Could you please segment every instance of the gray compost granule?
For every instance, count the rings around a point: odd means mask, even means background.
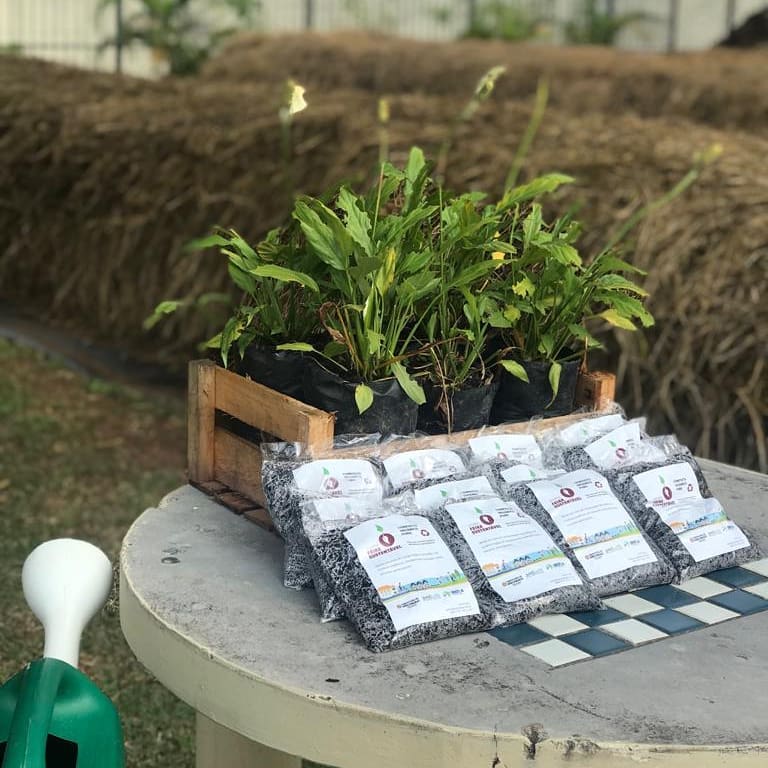
[[[458,563],[473,585],[482,612],[492,617],[491,622],[494,627],[505,626],[526,621],[544,614],[601,609],[603,604],[592,586],[584,580],[584,574],[578,562],[573,563],[577,576],[581,578],[580,585],[566,585],[523,599],[507,602],[491,585],[460,529],[447,509],[429,511],[426,516],[430,518],[456,558]],[[494,508],[500,507],[524,515],[514,502],[507,502],[495,497]],[[551,536],[552,546],[564,551],[561,535],[558,540]]]
[[[301,544],[301,504],[309,498],[331,498],[336,494],[331,491],[325,492],[320,489],[306,491],[299,488],[294,477],[294,471],[312,462],[311,457],[302,455],[302,448],[295,443],[263,444],[262,484],[266,505],[277,531],[283,539],[285,544],[284,563],[284,586],[295,589],[301,589],[311,585],[311,578],[304,550]],[[373,467],[379,490],[379,497],[383,492],[382,478],[375,462],[367,462]],[[338,439],[335,445],[347,445],[343,437]]]
[[[675,577],[675,570],[659,548],[638,526],[640,533],[656,559],[654,562],[632,565],[622,570],[593,578],[584,574],[600,597],[621,593],[645,587],[670,583]],[[527,483],[521,483],[507,488],[509,497],[518,503],[523,512],[527,513],[543,526],[546,531],[557,541],[562,539],[562,534],[557,525]],[[563,541],[565,551],[575,563],[580,563],[573,547]],[[632,523],[637,523],[629,511],[621,505]],[[567,476],[559,475],[557,479],[559,483]],[[604,478],[606,490],[608,487],[608,480]],[[617,497],[617,503],[622,504]]]
[[[660,462],[645,462],[610,472],[606,474],[617,495],[633,513],[646,532],[671,562],[677,573],[677,581],[682,581],[706,574],[716,570],[733,567],[760,557],[761,553],[756,543],[750,539],[749,534],[742,529],[747,545],[728,552],[697,561],[681,539],[650,504],[634,478],[647,472],[658,473],[660,489],[669,489],[670,499],[672,495],[671,468],[684,463],[690,465],[697,487],[686,491],[698,491],[703,499],[712,499],[713,497],[698,463],[689,451],[683,451]]]
[[[327,582],[333,585],[335,593],[343,605],[346,615],[358,631],[367,647],[372,651],[378,652],[395,649],[465,633],[481,631],[491,626],[491,617],[481,612],[417,624],[400,630],[396,629],[391,617],[371,579],[359,559],[355,549],[345,536],[345,530],[337,529],[310,539],[314,564],[321,569]]]

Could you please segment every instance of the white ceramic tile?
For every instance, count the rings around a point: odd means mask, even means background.
[[[635,645],[667,637],[665,633],[658,630],[635,619],[627,619],[602,625],[600,629],[608,632]]]
[[[590,655],[560,640],[553,639],[522,648],[523,651],[545,662],[551,666],[555,667],[581,660],[591,658]]]
[[[730,591],[731,588],[715,581],[704,577],[698,577],[673,586],[697,597],[704,599]]]
[[[664,606],[659,605],[633,594],[624,594],[604,599],[606,605],[630,616],[637,616],[663,609]]]
[[[768,581],[749,586],[743,588],[743,589],[765,599],[768,599]]]
[[[741,567],[764,576],[768,577],[768,557],[760,560],[749,563],[743,564]]]
[[[707,624],[713,624],[730,619],[738,617],[740,614],[707,602],[700,602],[676,608],[678,612],[686,615]]]
[[[529,624],[539,630],[555,637],[590,628],[588,626],[572,618],[562,614],[554,614],[540,617],[529,621]]]

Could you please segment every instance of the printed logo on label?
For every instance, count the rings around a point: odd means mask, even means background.
[[[568,487],[564,487],[560,489],[560,494],[564,497],[568,499],[572,498],[577,494],[574,490]]]
[[[502,461],[507,461],[508,457],[506,453],[502,450],[499,442],[495,442],[494,445],[497,452],[496,458]]]
[[[423,537],[428,537],[430,536],[430,532],[427,530],[422,528],[420,531],[420,535]]]
[[[387,548],[392,546],[395,542],[395,538],[392,534],[388,533],[382,533],[378,538],[379,543],[383,546]]]
[[[417,466],[416,462],[412,459],[410,459],[411,471],[411,475],[414,480],[418,480],[423,479],[425,475],[423,470]]]
[[[487,514],[481,514],[479,518],[482,523],[489,526],[494,524],[495,520],[491,515]]]

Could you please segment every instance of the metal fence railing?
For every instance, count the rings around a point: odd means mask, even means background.
[[[213,27],[250,26],[266,33],[305,30],[363,29],[426,40],[455,39],[484,24],[487,31],[510,38],[527,31],[556,43],[563,41],[567,23],[583,12],[584,0],[386,0],[258,0],[255,16],[245,25],[221,8],[222,0],[192,0],[195,11]],[[0,0],[0,48],[84,67],[108,70],[121,69],[136,75],[160,74],[165,66],[146,47],[105,45],[105,41],[119,37],[121,19],[129,19],[143,8],[143,0]],[[601,0],[597,5],[599,12],[619,17],[629,13],[641,12],[643,18],[622,28],[614,43],[623,48],[668,51],[710,47],[725,36],[732,27],[768,4],[768,0]]]

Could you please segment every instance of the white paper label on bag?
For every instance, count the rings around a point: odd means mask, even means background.
[[[557,435],[560,442],[569,447],[586,444],[608,432],[619,427],[626,422],[624,417],[619,414],[610,414],[604,416],[592,418],[585,418],[560,430]]]
[[[538,465],[542,464],[542,452],[534,436],[526,434],[499,434],[482,436],[470,439],[469,444],[474,458],[480,461],[507,461]]]
[[[311,505],[315,514],[322,523],[325,530],[332,530],[348,527],[381,514],[382,507],[378,505],[370,505],[367,500],[356,497],[335,497],[314,500]]]
[[[465,472],[465,466],[460,456],[453,451],[445,449],[424,449],[392,455],[383,461],[387,475],[394,489],[397,490],[409,484],[425,480],[438,480],[450,475]]]
[[[548,480],[530,483],[529,487],[553,520],[590,578],[597,578],[622,571],[634,566],[657,562],[656,557],[639,529],[626,510],[609,488],[607,480],[600,474],[591,470],[579,470]]]
[[[545,469],[539,466],[533,466],[525,464],[519,464],[503,470],[500,474],[501,478],[508,484],[514,484],[524,482],[530,482],[536,480],[547,479],[557,475],[562,474],[563,470],[551,470]]]
[[[611,469],[639,461],[662,461],[666,458],[665,453],[648,442],[641,439],[639,422],[629,422],[611,431],[587,445],[584,449],[597,466],[603,469]]]
[[[363,523],[345,532],[344,536],[350,542],[398,631],[419,624],[480,613],[478,603],[466,576],[450,551],[429,520],[420,516],[391,515]]]
[[[638,474],[633,479],[649,505],[678,537],[696,562],[701,561],[750,546],[748,539],[738,526],[728,518],[719,502],[714,498],[702,499],[695,472],[688,462],[680,462],[673,465],[661,467]]]
[[[458,527],[494,591],[508,603],[537,596],[565,586],[583,584],[570,561],[541,526],[513,502],[505,502],[498,499],[480,499],[475,501],[448,505],[446,509]]]
[[[383,497],[383,486],[371,463],[363,459],[337,459],[335,460],[317,460],[303,464],[293,471],[293,477],[299,489],[308,494],[315,494],[327,496],[353,496],[380,501]]]
[[[486,496],[494,496],[495,494],[486,476],[480,476],[461,480],[441,483],[422,489],[414,490],[414,501],[419,510],[437,509],[449,502],[459,502]]]

